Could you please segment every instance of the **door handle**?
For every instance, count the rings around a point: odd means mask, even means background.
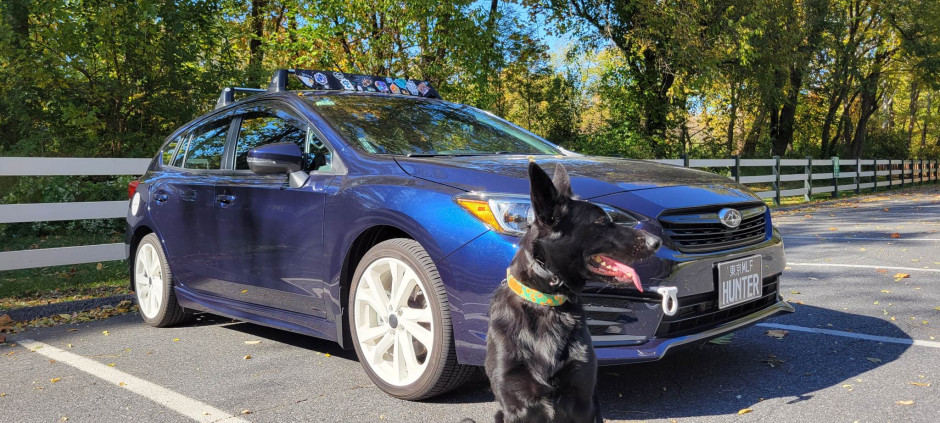
[[[235,195],[225,194],[221,194],[216,196],[217,201],[219,202],[221,206],[226,207],[224,206],[230,205],[236,201],[236,197]]]
[[[154,199],[157,204],[161,204],[165,203],[168,199],[168,195],[164,193],[158,193],[154,195]]]

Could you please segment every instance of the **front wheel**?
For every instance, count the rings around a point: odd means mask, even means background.
[[[444,287],[436,267],[420,244],[410,239],[393,239],[380,243],[369,250],[358,265],[351,284],[349,304],[351,332],[356,353],[367,374],[377,386],[392,396],[409,400],[420,400],[446,392],[462,384],[473,374],[473,367],[457,364],[448,303]]]

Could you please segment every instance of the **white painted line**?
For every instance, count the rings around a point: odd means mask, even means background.
[[[124,388],[160,405],[199,422],[249,423],[247,421],[234,416],[231,412],[226,412],[163,387],[131,375],[93,360],[68,352],[46,344],[28,339],[24,339],[16,342],[29,350],[55,360],[59,363],[63,363],[117,386]]]
[[[936,348],[940,348],[940,342],[917,340],[879,336],[862,334],[851,332],[815,328],[769,323],[760,323],[755,326],[770,328],[812,333],[851,338],[888,343],[922,346]]]
[[[881,238],[853,237],[833,237],[811,236],[787,235],[784,232],[783,236],[784,242],[788,239],[804,239],[827,240],[833,240],[840,241],[838,240],[853,241],[857,240],[864,241],[889,241],[893,242],[904,241],[924,241],[933,242],[940,241],[940,238],[887,238],[889,237]]]
[[[831,267],[861,268],[881,269],[892,270],[922,271],[925,272],[936,272],[940,273],[940,269],[931,269],[907,267],[877,266],[873,265],[847,264],[823,263],[795,263],[789,262],[785,265],[802,266]]]

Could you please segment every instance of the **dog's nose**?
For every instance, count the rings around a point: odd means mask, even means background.
[[[646,244],[650,251],[656,251],[660,247],[661,243],[661,239],[655,235],[647,234],[646,237]]]

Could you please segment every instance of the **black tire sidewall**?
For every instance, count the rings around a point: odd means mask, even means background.
[[[370,378],[379,388],[393,396],[403,399],[424,399],[436,386],[444,370],[445,364],[445,349],[450,348],[451,340],[444,340],[443,309],[438,293],[443,288],[441,280],[433,263],[430,264],[434,275],[429,275],[426,268],[420,264],[419,259],[401,245],[410,241],[417,245],[426,257],[426,252],[417,242],[405,239],[396,239],[381,243],[369,250],[360,262],[351,280],[349,299],[349,326],[353,345],[362,366]],[[434,345],[428,356],[428,365],[422,375],[413,383],[403,386],[392,385],[386,382],[372,370],[360,347],[356,330],[355,302],[357,289],[362,275],[366,269],[376,261],[383,258],[394,258],[406,263],[418,276],[422,284],[432,312]]]

